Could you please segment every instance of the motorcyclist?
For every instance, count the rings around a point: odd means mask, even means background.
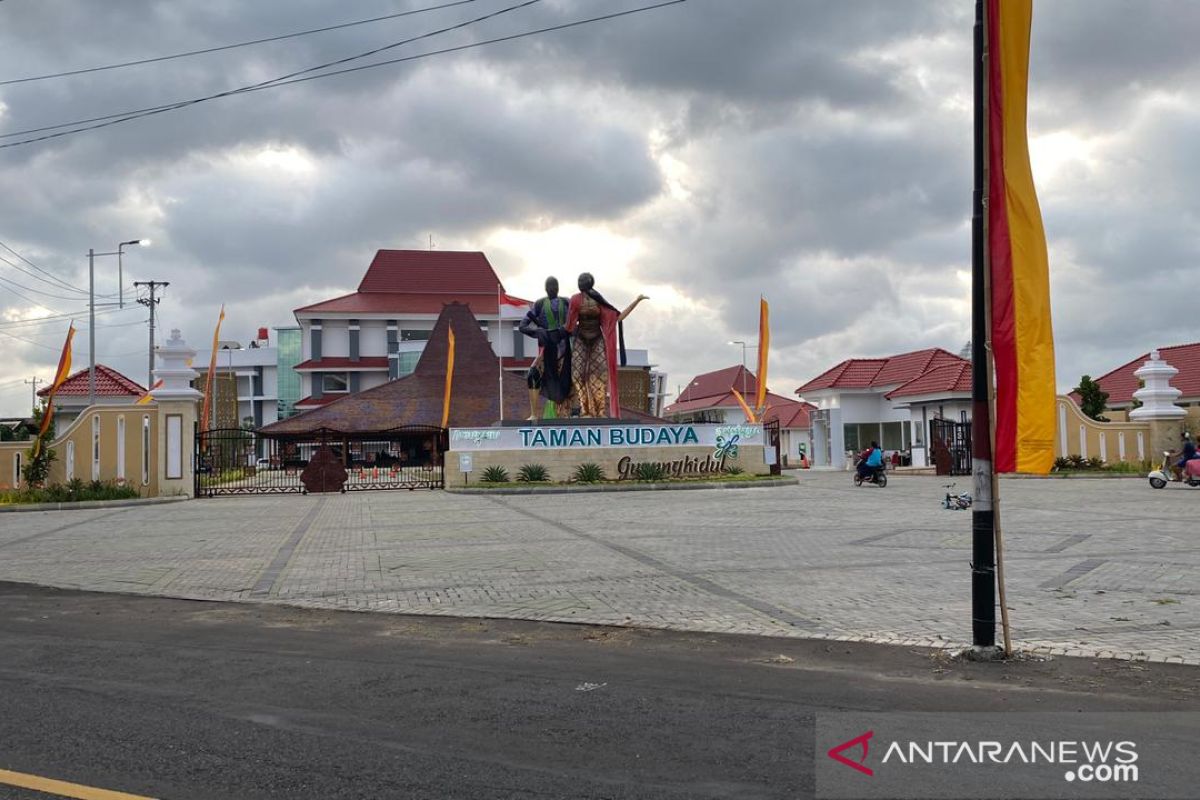
[[[860,453],[858,461],[857,470],[859,477],[864,480],[870,479],[876,471],[882,468],[883,462],[883,453],[876,441],[872,441],[869,447]]]
[[[1197,448],[1189,433],[1183,433],[1184,442],[1180,450],[1172,454],[1172,458],[1179,458],[1171,467],[1176,482],[1182,480],[1184,470],[1187,462],[1200,457],[1198,453]]]

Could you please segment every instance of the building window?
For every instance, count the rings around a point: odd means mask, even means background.
[[[150,479],[151,433],[150,416],[143,416],[142,437],[142,457],[141,461],[142,475],[142,485],[149,485]]]
[[[67,446],[67,452],[65,472],[65,477],[68,482],[74,478],[75,464],[75,443],[73,439],[68,441]]]
[[[402,377],[411,374],[415,369],[416,365],[420,358],[421,352],[415,351],[413,352],[403,352],[399,353],[397,373],[397,377]]]
[[[349,392],[349,382],[347,373],[324,373],[322,376],[322,391],[327,393],[342,392]]]
[[[293,368],[303,360],[301,356],[301,331],[297,328],[277,329],[277,379],[278,415],[281,420],[297,413],[294,406],[301,398],[301,377]]]
[[[126,427],[125,418],[122,414],[117,421],[117,453],[116,478],[120,481],[124,481],[126,474]]]
[[[182,415],[171,414],[166,416],[166,454],[165,477],[169,479],[179,479],[183,478],[182,429]]]
[[[422,330],[402,329],[400,332],[400,341],[426,341],[430,339],[432,330]]]
[[[100,467],[101,449],[100,445],[101,423],[100,419],[98,415],[93,415],[91,424],[92,432],[91,467],[91,479],[94,481],[100,479]]]
[[[21,470],[22,466],[21,459],[21,453],[19,452],[14,453],[13,472],[13,477],[12,486],[15,488],[19,487],[21,483]]]

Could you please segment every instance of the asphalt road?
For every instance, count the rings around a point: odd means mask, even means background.
[[[796,798],[813,793],[813,715],[827,710],[1200,710],[1200,674],[1195,667],[1077,659],[993,664],[962,663],[914,648],[505,621],[407,617],[95,594],[0,583],[0,769],[146,796],[166,798],[531,798]],[[0,786],[2,798],[34,798],[48,795]]]

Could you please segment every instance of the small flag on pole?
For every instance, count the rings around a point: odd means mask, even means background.
[[[444,429],[448,426],[449,418],[455,356],[455,337],[452,326],[448,326],[448,350],[446,366],[443,411],[441,423],[441,427]]]
[[[162,387],[164,383],[163,379],[159,378],[146,392],[135,404],[140,405],[147,404],[153,400],[153,391]]]
[[[69,326],[67,337],[62,350],[55,375],[47,393],[47,402],[43,413],[40,427],[33,448],[33,457],[37,458],[40,454],[44,437],[48,431],[53,418],[53,407],[54,395],[70,374],[72,359],[72,344],[75,331],[73,321]]]
[[[215,387],[215,375],[219,342],[219,336],[221,325],[225,317],[224,305],[222,305],[217,323],[214,332],[209,366],[203,403],[202,403],[200,423],[199,427],[202,432],[208,430],[212,411],[212,400]]]
[[[766,407],[767,389],[768,358],[770,341],[769,324],[769,307],[765,298],[760,297],[760,318],[759,325],[757,389],[755,406],[756,414],[761,416]]]
[[[730,387],[732,392],[745,414],[748,423],[756,423],[758,418],[754,411],[750,408],[742,394],[735,388]]]

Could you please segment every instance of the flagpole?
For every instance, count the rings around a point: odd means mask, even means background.
[[[976,0],[974,31],[974,188],[972,200],[972,467],[974,478],[974,500],[972,508],[972,643],[975,648],[994,648],[996,623],[995,522],[993,489],[992,438],[988,359],[988,298],[984,210],[986,146],[985,139],[987,108],[985,70],[986,57],[984,0]]]
[[[503,358],[501,353],[503,337],[502,310],[503,306],[501,285],[497,285],[497,299],[498,331],[496,341],[497,342],[496,349],[498,361],[498,396],[499,420],[502,424],[504,420],[503,397]]]

